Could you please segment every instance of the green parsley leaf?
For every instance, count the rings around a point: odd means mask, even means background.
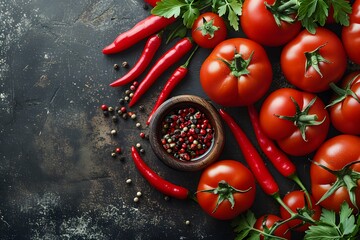
[[[183,21],[184,25],[188,28],[191,28],[193,24],[196,19],[200,14],[200,13],[199,9],[195,8],[192,4],[190,4],[187,6],[187,10],[184,12],[183,17]]]
[[[243,1],[241,0],[213,0],[213,8],[221,17],[226,15],[227,13],[227,18],[231,26],[237,31],[239,30],[239,17],[242,13],[242,7]]]
[[[311,225],[307,231],[304,239],[332,239],[336,240],[347,239],[353,239],[355,240],[359,233],[359,225],[360,219],[359,215],[356,223],[355,215],[353,215],[353,211],[345,201],[341,206],[338,218],[334,211],[326,210],[328,209],[323,208],[320,220],[313,225]]]
[[[151,13],[155,15],[162,16],[166,18],[170,18],[173,17],[177,18],[181,13],[181,8],[187,5],[186,4],[184,1],[185,0],[165,0],[167,1],[162,0],[162,1],[157,2],[156,6],[151,10]]]
[[[352,8],[350,2],[345,0],[331,0],[331,5],[333,6],[334,12],[333,16],[335,21],[336,22],[342,25],[347,26],[349,25],[349,15],[352,11]]]
[[[302,24],[309,32],[314,33],[315,33],[317,25],[322,26],[324,26],[325,25],[329,10],[329,6],[326,0],[299,0],[298,18],[302,23]]]
[[[231,224],[237,234],[235,240],[250,239],[259,239],[259,237],[260,233],[252,231],[254,229],[253,227],[256,221],[256,219],[254,213],[250,211],[248,211],[245,213],[240,215],[240,216],[233,220],[232,224]]]

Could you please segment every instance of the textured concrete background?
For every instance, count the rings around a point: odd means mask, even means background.
[[[120,121],[116,124],[103,116],[99,108],[101,104],[116,106],[128,87],[112,89],[107,85],[125,73],[126,69],[114,70],[113,65],[127,61],[131,66],[140,55],[144,41],[120,54],[105,57],[100,50],[108,44],[121,32],[125,31],[147,16],[150,10],[145,8],[142,0],[9,0],[0,0],[0,223],[0,239],[234,239],[230,223],[209,218],[194,202],[174,200],[166,201],[163,195],[150,187],[136,170],[130,157],[129,147],[139,141],[145,150],[144,158],[153,169],[166,179],[195,191],[200,173],[185,173],[169,169],[154,156],[147,141],[139,138],[139,132],[148,130],[135,128],[135,122],[140,122],[143,126],[160,90],[166,79],[176,66],[165,73],[138,104],[145,107],[144,112],[132,109],[139,114],[136,120]],[[190,67],[190,73],[172,94],[195,94],[206,98],[198,82],[198,73],[201,63],[210,51],[201,49],[197,53]],[[258,187],[256,201],[252,210],[258,215],[266,213],[278,213],[278,207],[274,200],[266,195]],[[245,162],[232,135],[226,130],[226,144],[222,158],[230,158]],[[254,142],[253,136],[245,109],[228,109]],[[278,49],[267,49],[274,65],[275,75],[272,89],[285,85],[279,74]],[[282,195],[296,186],[292,184],[269,167],[282,186]],[[306,159],[296,159],[300,177],[308,184]],[[109,156],[116,147],[122,147],[124,160]],[[143,192],[139,202],[132,201],[138,191]],[[171,46],[162,45],[157,57]],[[111,129],[118,129],[118,134],[114,137],[110,133]],[[127,178],[133,179],[131,185],[125,183]],[[233,36],[244,36],[238,32]],[[190,221],[190,225],[185,224],[186,219]]]

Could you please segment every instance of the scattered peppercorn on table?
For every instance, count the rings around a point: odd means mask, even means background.
[[[221,106],[207,95],[200,80],[201,65],[213,50],[199,47],[189,33],[185,37],[180,21],[170,18],[165,21],[151,15],[152,5],[157,1],[132,0],[110,1],[81,0],[77,1],[3,0],[0,4],[1,25],[0,30],[0,207],[0,239],[235,239],[233,220],[220,220],[203,210],[195,198],[197,190],[203,195],[211,190],[198,189],[203,170],[193,171],[181,171],[170,167],[160,160],[151,147],[149,140],[149,122],[154,118],[155,110],[168,98],[181,95],[195,95],[207,100],[223,116],[224,144],[219,160],[236,160],[255,173],[256,188],[232,189],[233,192],[257,192],[250,208],[256,218],[269,214],[280,216],[281,211],[287,211],[282,199],[289,192],[306,188],[311,194],[310,167],[315,151],[302,156],[293,156],[278,149],[281,140],[268,139],[261,130],[262,104],[269,94],[280,88],[296,88],[284,78],[281,66],[282,46],[262,46],[270,61],[272,80],[265,94],[251,106]],[[172,129],[165,128],[162,137],[164,148],[183,161],[200,156],[211,148],[214,130],[206,116],[187,106],[186,109],[196,121],[177,130],[177,120],[188,116],[180,112],[168,112]],[[242,49],[232,49],[212,60],[216,61],[225,54],[236,54],[235,62],[222,59],[224,65],[236,68],[238,74],[249,74],[239,69],[258,60],[257,55]],[[248,38],[233,21],[228,26],[227,38]],[[150,29],[117,37],[136,25],[139,29],[150,21],[157,23]],[[345,74],[360,70],[360,65],[347,59]],[[316,94],[326,105],[330,103],[332,92],[328,90]],[[326,139],[339,135],[340,131],[330,124]],[[326,27],[341,37],[341,26],[327,23]],[[292,239],[303,239],[305,233],[292,231]],[[190,136],[172,135],[192,128]],[[217,204],[228,204],[233,198],[231,194]],[[172,138],[187,142],[182,145],[171,144]],[[227,94],[226,90],[220,87],[211,93]],[[312,116],[314,126],[324,120]],[[224,181],[219,181],[219,188],[230,185]],[[299,106],[296,99],[291,98],[295,109]],[[282,112],[278,115],[285,119],[291,118]],[[128,37],[127,45],[119,44]],[[198,134],[204,137],[193,140]],[[130,72],[137,76],[125,76]],[[309,197],[307,191],[302,200]],[[322,44],[318,51],[327,46]],[[299,137],[311,137],[305,134]],[[239,147],[246,142],[246,147]],[[174,39],[167,41],[171,35]]]

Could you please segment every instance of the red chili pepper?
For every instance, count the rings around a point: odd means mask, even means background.
[[[162,40],[162,34],[155,34],[148,39],[142,52],[140,57],[131,70],[129,71],[122,77],[110,84],[110,86],[115,87],[121,86],[129,83],[134,80],[139,76],[140,76],[150,63],[161,44]]]
[[[151,169],[143,160],[134,145],[131,149],[131,151],[132,157],[135,164],[135,165],[141,174],[153,187],[165,195],[179,199],[185,199],[189,197],[189,190],[183,187],[174,184],[167,181],[162,178]]]
[[[224,121],[227,123],[236,139],[243,154],[245,159],[253,173],[259,184],[266,194],[274,196],[279,194],[279,189],[278,185],[270,173],[261,157],[255,148],[247,137],[243,131],[231,116],[220,108],[219,112]]]
[[[282,175],[291,179],[298,184],[300,188],[304,191],[308,198],[310,198],[309,194],[307,190],[299,178],[296,173],[296,167],[290,159],[288,158],[286,154],[277,147],[273,141],[268,138],[262,130],[259,122],[259,118],[258,114],[254,105],[248,105],[248,111],[250,118],[256,137],[258,143],[261,149],[272,163],[273,165]]]
[[[167,18],[155,15],[151,15],[141,21],[129,30],[125,32],[120,34],[111,44],[105,47],[102,51],[105,54],[112,54],[120,52],[132,46],[143,39],[148,37],[158,32],[167,26],[175,22],[176,18]]]
[[[273,164],[276,169],[285,177],[290,177],[296,173],[296,168],[294,164],[290,160],[285,153],[284,153],[275,145],[273,141],[268,138],[263,132],[260,126],[258,113],[253,105],[248,106],[248,111],[254,131],[258,142],[261,149]]]
[[[193,44],[191,39],[186,37],[177,42],[176,44],[163,55],[159,59],[150,70],[144,79],[139,85],[135,91],[133,96],[129,104],[130,107],[134,105],[140,98],[151,86],[158,78],[163,72],[173,65],[178,61],[192,48]]]
[[[144,0],[144,1],[153,7],[156,6],[156,3],[162,0]]]
[[[193,55],[196,51],[198,49],[198,45],[196,47],[185,63],[176,69],[167,81],[159,95],[159,96],[150,114],[146,123],[148,125],[149,125],[153,115],[158,108],[168,97],[177,84],[187,75],[188,71],[188,66]]]

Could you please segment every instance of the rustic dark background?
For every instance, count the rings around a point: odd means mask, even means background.
[[[148,131],[144,126],[141,130],[134,126],[139,121],[143,126],[161,88],[175,67],[166,72],[132,110],[138,114],[137,120],[121,120],[115,124],[108,118],[104,117],[99,107],[103,104],[116,107],[128,86],[115,89],[107,85],[124,74],[127,69],[114,70],[113,65],[127,61],[131,66],[138,58],[144,45],[144,40],[125,52],[111,56],[104,56],[100,51],[120,33],[125,31],[150,14],[150,9],[145,9],[143,0],[10,0],[0,0],[0,216],[0,239],[233,239],[234,235],[229,221],[218,221],[206,215],[195,202],[172,199],[167,202],[162,194],[151,188],[136,170],[130,156],[129,147],[139,141],[145,150],[144,158],[153,169],[166,179],[195,191],[201,172],[180,172],[167,167],[155,157],[148,142],[139,137],[140,131]],[[198,71],[209,50],[200,49],[191,63],[189,75],[171,95],[193,94],[207,98],[200,86]],[[259,216],[265,213],[278,213],[278,206],[273,199],[266,195],[257,187],[257,197],[252,209]],[[232,135],[226,127],[226,143],[222,159],[234,159],[245,162]],[[275,75],[272,90],[285,85],[279,70],[279,48],[266,49],[273,63]],[[251,140],[255,143],[250,123],[244,108],[227,109],[247,132]],[[308,156],[295,159],[301,179],[308,185]],[[281,176],[268,165],[281,186],[281,194],[297,188],[294,184]],[[111,152],[117,147],[121,147],[123,160],[111,157]],[[139,202],[135,203],[133,199],[138,191],[143,192]],[[156,56],[160,56],[170,45],[163,45]],[[116,137],[109,134],[112,129],[118,130]],[[245,36],[240,33],[232,33],[231,36]],[[137,107],[141,105],[145,107],[142,113]],[[133,184],[124,183],[130,178]],[[190,225],[184,224],[189,219]]]

